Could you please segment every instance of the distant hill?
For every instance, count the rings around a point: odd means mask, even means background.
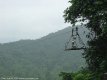
[[[9,76],[18,77],[30,77],[39,78],[39,80],[59,80],[59,78],[58,74],[62,71],[70,72],[79,70],[81,67],[85,66],[85,62],[83,58],[82,57],[81,51],[64,51],[64,46],[66,42],[69,38],[71,34],[71,27],[69,27],[54,33],[52,33],[46,36],[41,38],[42,39],[32,40],[22,40],[14,42],[2,44],[0,44],[0,77],[11,77]],[[80,29],[80,34],[82,34],[83,30],[84,29]]]

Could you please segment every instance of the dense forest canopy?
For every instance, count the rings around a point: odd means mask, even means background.
[[[71,27],[69,27],[54,33],[52,33],[46,36],[41,38],[42,39],[34,40],[22,40],[14,42],[2,44],[0,46],[0,76],[0,80],[3,80],[1,77],[6,77],[4,78],[11,77],[29,78],[39,78],[39,80],[60,80],[58,74],[62,71],[70,72],[72,71],[74,72],[80,70],[81,66],[85,66],[85,61],[82,57],[81,53],[77,51],[75,53],[74,50],[71,54],[71,52],[65,52],[64,49],[64,44],[69,37],[71,33]],[[82,33],[82,30],[79,32]],[[82,38],[84,38],[83,36]]]

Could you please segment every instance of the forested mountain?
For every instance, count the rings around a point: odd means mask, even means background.
[[[85,62],[83,58],[82,57],[81,51],[64,51],[64,46],[66,42],[69,38],[71,34],[71,27],[69,27],[54,33],[52,33],[46,36],[41,38],[42,39],[32,40],[22,40],[14,42],[2,44],[0,44],[0,77],[27,77],[39,78],[39,80],[59,80],[59,78],[58,74],[63,71],[68,72],[76,71],[78,70],[85,65]],[[81,30],[80,28],[80,33],[83,34],[83,32],[82,28]],[[82,39],[83,37],[83,35],[82,34]]]

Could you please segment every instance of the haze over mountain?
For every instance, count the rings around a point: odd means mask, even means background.
[[[76,71],[80,69],[81,67],[85,66],[85,62],[83,58],[82,57],[81,51],[64,51],[64,46],[67,40],[70,37],[72,29],[73,28],[69,27],[67,28],[66,28],[57,32],[49,34],[50,35],[45,36],[40,39],[34,40],[22,40],[14,42],[2,44],[0,44],[0,77],[28,77],[39,78],[39,80],[59,80],[59,78],[58,74],[63,71],[68,72]],[[83,29],[80,29],[80,34],[83,34]],[[82,35],[82,39],[84,39],[85,41],[84,35]]]
[[[22,39],[37,39],[42,37],[48,34],[48,33],[55,32],[62,29],[71,24],[65,24],[64,22],[63,13],[66,8],[67,8],[68,0],[0,0],[0,42],[5,43],[5,42],[16,41]]]

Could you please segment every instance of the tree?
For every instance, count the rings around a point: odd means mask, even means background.
[[[62,72],[58,75],[61,76],[62,76],[62,80],[73,80],[72,75],[74,74],[70,73]]]
[[[88,69],[91,70],[91,71],[96,73],[96,72],[100,73],[101,72],[107,72],[107,0],[70,0],[69,3],[71,4],[64,12],[65,23],[66,22],[76,25],[75,24],[78,22],[83,24],[84,25],[85,23],[86,27],[90,30],[90,33],[88,35],[89,39],[88,44],[89,47],[85,50],[84,54],[83,54],[86,60],[88,65]],[[95,37],[92,37],[93,36]]]

